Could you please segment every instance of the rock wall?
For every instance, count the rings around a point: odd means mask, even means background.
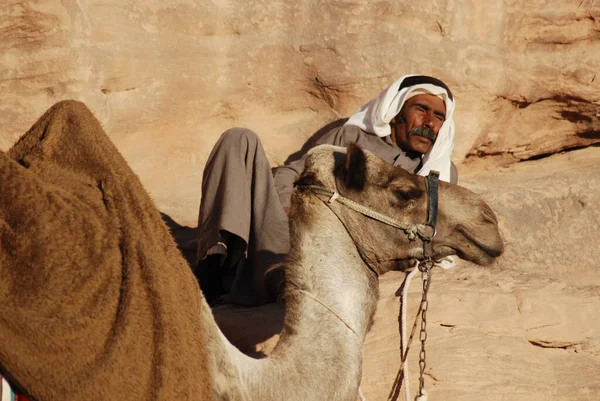
[[[450,84],[457,101],[457,140],[453,157],[461,174],[461,183],[486,197],[498,213],[507,246],[505,255],[492,269],[480,270],[466,265],[435,279],[432,289],[431,345],[428,384],[437,399],[599,400],[600,367],[598,308],[600,304],[598,228],[600,115],[600,2],[593,0],[562,1],[524,0],[325,1],[92,0],[4,0],[0,6],[0,149],[5,150],[52,104],[63,99],[78,99],[90,107],[163,211],[180,224],[195,227],[203,165],[220,132],[235,125],[257,130],[274,165],[281,163],[323,125],[350,114],[402,74],[417,72],[437,76]],[[382,280],[382,301],[376,323],[366,343],[364,389],[368,399],[385,398],[397,369],[394,338],[398,277]]]
[[[163,210],[182,223],[193,224],[199,200],[202,168],[211,147],[222,131],[232,126],[245,126],[258,131],[274,164],[280,163],[325,123],[349,115],[399,76],[417,72],[439,76],[452,87],[457,97],[457,140],[454,159],[459,164],[486,157],[496,164],[517,162],[600,142],[600,78],[595,79],[600,61],[600,3],[590,0],[554,3],[542,0],[521,1],[427,0],[422,3],[390,1],[241,1],[155,0],[122,2],[118,0],[6,0],[0,7],[0,91],[3,100],[0,109],[0,149],[6,149],[54,102],[72,97],[88,104]]]

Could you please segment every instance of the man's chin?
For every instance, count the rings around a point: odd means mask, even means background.
[[[410,141],[411,147],[413,152],[421,154],[421,155],[426,153],[430,150],[433,145],[433,141],[430,140],[424,137],[418,136],[413,136]]]

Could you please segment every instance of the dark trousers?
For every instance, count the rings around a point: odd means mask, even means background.
[[[288,218],[280,202],[275,187],[271,167],[258,137],[252,130],[238,128],[234,128],[224,132],[211,152],[203,173],[202,192],[198,223],[199,231],[197,258],[200,262],[197,269],[219,269],[222,276],[233,275],[230,292],[228,296],[229,301],[245,305],[258,305],[273,301],[275,297],[277,279],[271,280],[267,279],[267,272],[270,267],[282,261],[289,248]],[[207,258],[214,266],[207,266],[202,261],[210,247],[221,241],[228,246],[228,256],[223,266],[215,267],[218,258]],[[196,275],[202,277],[203,271],[198,271]],[[279,276],[274,273],[272,277]]]

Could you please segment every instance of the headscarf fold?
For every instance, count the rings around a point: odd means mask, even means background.
[[[369,133],[382,137],[390,135],[391,131],[390,121],[400,112],[405,102],[415,90],[439,96],[444,100],[446,107],[446,119],[439,131],[435,142],[431,149],[423,155],[422,168],[416,173],[425,177],[432,170],[440,171],[440,180],[450,182],[451,156],[454,145],[454,135],[455,129],[453,120],[454,104],[452,93],[443,82],[431,77],[412,74],[403,76],[392,84],[375,98],[363,106],[355,113],[349,119],[344,125],[354,125]]]

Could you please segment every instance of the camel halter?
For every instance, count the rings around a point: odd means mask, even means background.
[[[436,233],[436,229],[438,210],[439,188],[439,172],[431,170],[426,178],[426,183],[428,198],[428,219],[426,223],[413,224],[415,223],[404,224],[392,218],[354,201],[342,196],[336,191],[332,191],[325,187],[310,185],[301,187],[306,188],[315,194],[326,196],[330,199],[323,201],[343,224],[348,232],[348,229],[338,214],[331,208],[331,204],[337,201],[348,208],[387,225],[397,228],[405,232],[410,241],[420,238],[423,244],[423,256],[418,265],[418,270],[422,273],[423,284],[422,299],[416,319],[421,315],[421,325],[419,339],[421,346],[419,357],[419,366],[420,370],[419,381],[419,392],[416,401],[427,401],[427,395],[424,385],[424,375],[426,364],[425,342],[427,338],[426,325],[426,314],[428,306],[427,296],[430,283],[430,270],[436,264],[432,258],[433,252],[432,241]],[[409,348],[416,326],[416,320],[406,348],[402,343],[401,365],[387,400],[397,399]],[[403,298],[401,316],[405,316],[406,299]],[[407,381],[405,390],[407,398],[410,398]],[[364,395],[359,387],[359,398],[364,401]],[[417,270],[416,268],[409,275],[408,282]],[[404,326],[402,332],[403,344],[406,331]],[[365,262],[371,271],[378,273]],[[342,320],[351,331],[356,332]],[[409,288],[405,288],[404,295]]]
[[[434,264],[432,257],[433,253],[432,244],[432,240],[436,233],[436,227],[438,211],[438,200],[439,172],[435,171],[431,171],[426,178],[426,182],[428,198],[428,219],[426,223],[411,223],[405,224],[352,200],[342,196],[337,192],[321,186],[310,185],[301,187],[306,188],[317,195],[323,195],[329,198],[323,201],[334,213],[339,218],[340,218],[331,207],[332,203],[337,202],[355,211],[380,222],[404,231],[410,241],[414,240],[418,237],[423,243],[423,258],[420,262],[419,267],[420,271],[429,270]]]

